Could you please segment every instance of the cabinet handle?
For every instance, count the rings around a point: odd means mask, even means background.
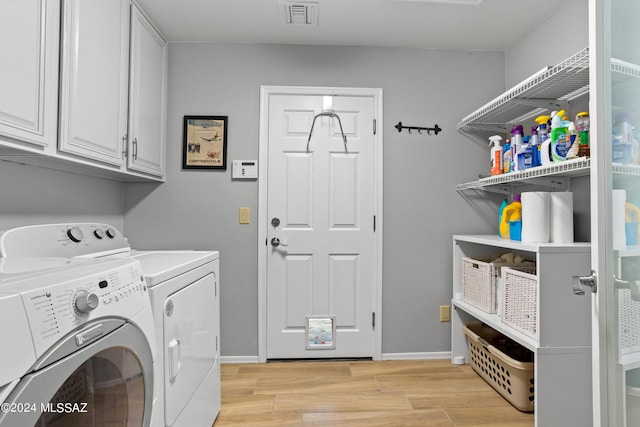
[[[125,159],[127,156],[127,144],[128,134],[125,134],[122,138],[122,148],[123,146],[122,153],[122,159]]]
[[[133,154],[132,156],[134,161],[137,160],[137,150],[138,152],[137,145],[137,138],[134,138],[133,141]]]

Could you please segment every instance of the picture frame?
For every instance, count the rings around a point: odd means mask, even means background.
[[[183,129],[183,160],[182,169],[226,170],[227,166],[228,122],[228,116],[201,116],[190,115],[184,116]]]

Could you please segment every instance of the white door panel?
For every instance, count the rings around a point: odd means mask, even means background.
[[[373,97],[332,96],[335,113],[339,116],[347,141],[346,148],[337,118],[324,116],[313,119],[323,108],[323,95],[272,95],[269,102],[268,219],[278,218],[279,226],[269,228],[268,239],[277,238],[282,244],[267,247],[267,358],[372,357],[374,350],[374,328],[372,322],[375,299],[374,257],[375,167],[373,124]],[[307,316],[334,317],[337,327],[334,349],[306,349],[305,326]],[[314,127],[312,138],[307,140],[313,123]]]

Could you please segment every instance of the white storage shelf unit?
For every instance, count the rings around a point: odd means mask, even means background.
[[[470,323],[485,323],[534,352],[535,373],[535,417],[537,426],[558,425],[591,425],[591,411],[584,411],[584,403],[591,400],[591,299],[589,294],[578,296],[573,294],[572,277],[578,275],[588,275],[590,271],[590,243],[550,243],[530,244],[502,239],[497,236],[475,235],[455,235],[453,239],[453,266],[452,361],[463,356],[467,361],[469,356],[462,325]],[[535,262],[538,281],[537,304],[538,325],[536,339],[528,336],[504,324],[497,314],[489,314],[462,301],[462,281],[461,270],[463,257],[488,258],[495,254],[513,252]]]

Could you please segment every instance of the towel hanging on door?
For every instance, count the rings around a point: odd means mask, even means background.
[[[309,150],[309,145],[312,135],[315,122],[318,117],[324,116],[338,119],[340,130],[344,142],[345,150],[347,152],[347,138],[343,130],[340,118],[335,112],[334,110],[325,109],[320,113],[314,116],[314,117],[307,141],[307,153]]]

